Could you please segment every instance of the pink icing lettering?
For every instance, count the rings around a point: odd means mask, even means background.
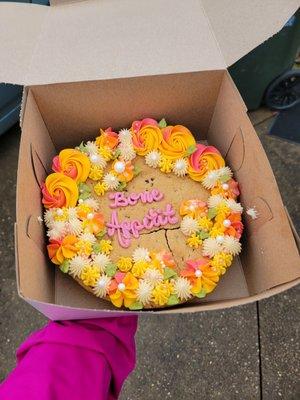
[[[125,207],[129,205],[133,206],[136,205],[139,200],[144,204],[149,203],[157,202],[162,200],[164,198],[164,194],[157,189],[153,189],[150,191],[146,191],[138,193],[132,193],[128,195],[127,195],[123,192],[118,192],[112,193],[108,196],[110,200],[115,200],[109,205],[111,209],[112,208]]]

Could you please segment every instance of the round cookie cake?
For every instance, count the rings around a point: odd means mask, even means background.
[[[182,125],[169,126],[164,119],[158,122],[149,117],[139,121],[134,121],[129,129],[123,129],[116,133],[110,128],[100,131],[100,135],[93,141],[82,143],[74,149],[63,149],[53,160],[53,173],[48,175],[42,187],[42,202],[45,208],[44,219],[49,240],[47,248],[50,259],[64,273],[68,273],[84,288],[100,298],[110,301],[118,308],[125,307],[131,310],[151,309],[172,306],[197,298],[203,298],[214,290],[220,279],[241,249],[240,239],[243,229],[241,220],[242,206],[236,201],[239,194],[238,183],[232,178],[233,174],[216,148],[197,143],[192,133]]]

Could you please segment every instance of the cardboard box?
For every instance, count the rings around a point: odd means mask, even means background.
[[[291,228],[270,166],[257,136],[247,116],[245,106],[227,71],[227,67],[282,27],[298,6],[298,1],[290,0],[239,2],[231,0],[216,1],[200,0],[133,0],[111,1],[79,1],[65,6],[64,2],[48,7],[10,3],[0,3],[0,81],[25,85],[21,123],[22,128],[17,185],[16,262],[19,295],[51,319],[91,318],[100,316],[123,315],[125,311],[114,309],[112,305],[89,294],[68,276],[61,273],[49,262],[45,249],[45,231],[36,218],[42,214],[40,186],[50,168],[52,158],[62,148],[75,145],[97,135],[99,127],[111,126],[118,128],[130,125],[130,121],[147,116],[159,119],[164,117],[171,123],[179,122],[187,126],[200,139],[205,139],[220,150],[241,186],[241,201],[245,207],[256,206],[260,216],[255,222],[247,220],[242,253],[222,279],[215,292],[202,301],[200,299],[176,308],[138,312],[160,314],[220,309],[254,301],[273,295],[297,284],[300,280],[299,256]]]

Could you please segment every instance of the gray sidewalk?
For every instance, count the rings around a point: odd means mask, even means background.
[[[186,400],[203,399],[274,400],[278,399],[291,400],[300,398],[299,371],[300,364],[299,353],[299,300],[300,286],[269,299],[256,303],[223,311],[177,316],[151,316],[141,319],[137,335],[137,367],[125,384],[121,398],[128,400],[182,399]],[[0,221],[1,225],[0,238],[0,299],[0,381],[13,367],[15,362],[14,355],[15,350],[31,331],[40,327],[45,323],[45,318],[18,298],[15,285],[13,227],[15,216],[15,190],[18,147],[20,133],[17,127],[0,138],[1,202]],[[265,135],[273,116],[267,111],[261,110],[251,114],[251,118],[268,155],[277,179],[283,199],[299,232],[300,226],[299,208],[300,204],[300,181],[299,170],[300,146]]]

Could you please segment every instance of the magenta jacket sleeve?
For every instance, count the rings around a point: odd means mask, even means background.
[[[20,347],[17,352],[17,365],[0,387],[0,400],[7,400],[80,400],[84,399],[89,400],[110,400],[117,399],[124,381],[135,365],[135,344],[134,337],[137,325],[137,317],[121,317],[87,320],[51,322],[44,328],[32,334]]]

